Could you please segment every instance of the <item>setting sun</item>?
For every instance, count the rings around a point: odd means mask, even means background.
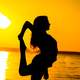
[[[6,16],[1,13],[0,14],[0,28],[3,29],[7,28],[9,26],[11,22]]]

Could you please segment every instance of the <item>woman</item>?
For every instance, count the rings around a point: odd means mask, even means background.
[[[20,49],[21,55],[20,64],[19,71],[20,75],[24,76],[27,75],[32,75],[31,78],[31,80],[41,80],[41,79],[44,74],[44,78],[47,79],[48,79],[48,68],[51,67],[53,62],[56,61],[57,54],[58,50],[57,48],[57,44],[56,40],[46,33],[47,30],[49,30],[49,26],[50,26],[47,16],[39,16],[35,18],[33,26],[30,22],[26,21],[25,24],[23,26],[22,30],[18,37],[18,38],[20,41]],[[24,36],[25,31],[28,27],[30,29],[32,33],[31,42],[30,42],[32,46],[33,44],[34,48],[37,47],[40,49],[40,53],[33,58],[35,59],[33,59],[31,64],[29,65],[27,65],[25,54],[26,47],[23,39],[23,34]]]

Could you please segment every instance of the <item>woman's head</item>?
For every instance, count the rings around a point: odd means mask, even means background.
[[[36,29],[40,31],[40,30],[43,31],[49,30],[49,24],[50,26],[48,19],[48,17],[46,16],[39,16],[37,17],[36,17],[33,24]]]

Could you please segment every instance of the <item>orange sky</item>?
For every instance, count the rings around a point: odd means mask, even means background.
[[[80,1],[78,0],[1,0],[0,3],[0,12],[7,16],[11,21],[11,24],[8,28],[4,30],[0,29],[0,47],[6,47],[17,48],[19,47],[19,43],[17,37],[17,36],[21,30],[22,26],[26,19],[27,20],[28,20],[33,23],[34,20],[36,16],[43,15],[47,15],[51,24],[51,27],[48,33],[50,34],[57,40],[58,44],[58,48],[59,50],[74,51],[80,51],[80,36],[79,38],[80,32]],[[29,46],[30,33],[28,30],[27,33],[25,35],[25,40],[27,45]]]

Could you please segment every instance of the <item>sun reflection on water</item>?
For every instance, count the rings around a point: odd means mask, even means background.
[[[8,53],[9,52],[4,51],[0,51],[0,80],[5,80],[6,71],[7,65]]]

